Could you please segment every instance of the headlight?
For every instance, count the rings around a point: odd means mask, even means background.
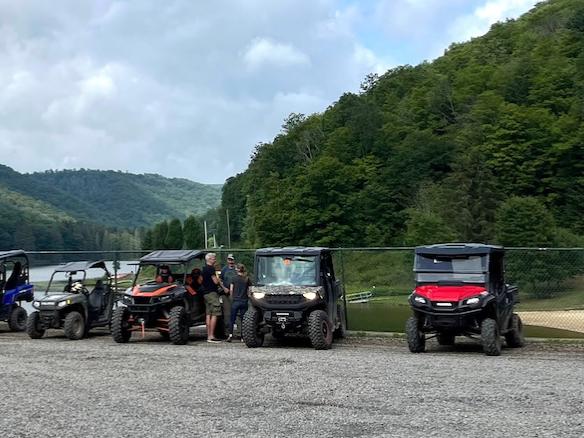
[[[131,296],[125,295],[123,295],[122,298],[122,302],[125,304],[130,304],[132,303],[132,299]]]
[[[70,301],[71,300],[63,300],[65,301],[61,301],[57,303],[57,307],[61,308],[67,305]]]
[[[416,295],[414,298],[414,301],[421,304],[426,304],[426,299],[420,296]]]
[[[477,296],[466,299],[463,303],[467,305],[474,305],[479,303],[482,297],[486,296],[489,294],[488,291],[483,291]]]
[[[305,292],[307,293],[303,293],[304,298],[306,298],[308,300],[313,300],[317,298],[317,293],[315,292]]]
[[[253,292],[253,297],[256,299],[263,299],[265,297],[265,293],[259,292]]]
[[[35,300],[35,301],[32,302],[33,307],[35,307],[35,308],[40,306],[40,302]]]
[[[167,295],[160,298],[160,300],[161,302],[166,301],[172,300],[170,299],[173,298],[169,295]]]

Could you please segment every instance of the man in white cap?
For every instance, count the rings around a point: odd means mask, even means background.
[[[222,268],[220,276],[221,284],[224,294],[222,298],[223,303],[222,303],[225,327],[228,336],[230,341],[232,337],[230,320],[232,303],[232,299],[230,293],[230,287],[233,281],[237,277],[237,273],[234,255],[230,253],[227,257],[227,265]]]

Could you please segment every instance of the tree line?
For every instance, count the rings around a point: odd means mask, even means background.
[[[191,215],[182,222],[176,218],[158,223],[152,228],[144,231],[141,243],[142,249],[146,250],[167,249],[199,249],[205,247],[204,238],[203,218]]]
[[[552,0],[542,3],[521,18],[494,25],[488,34],[464,44],[453,44],[442,57],[431,63],[397,67],[380,76],[372,74],[365,79],[359,93],[346,93],[321,114],[290,114],[273,142],[257,144],[246,171],[228,180],[223,188],[221,209],[230,211],[232,239],[246,246],[286,245],[369,246],[415,245],[445,241],[469,241],[499,243],[509,246],[582,246],[584,231],[584,8],[580,0]]]

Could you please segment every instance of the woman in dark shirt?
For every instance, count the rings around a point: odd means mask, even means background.
[[[238,264],[236,268],[237,273],[230,286],[230,293],[232,300],[230,327],[230,331],[228,341],[231,341],[233,334],[233,329],[238,313],[242,320],[248,306],[249,290],[251,283],[247,275],[245,266],[242,264]]]

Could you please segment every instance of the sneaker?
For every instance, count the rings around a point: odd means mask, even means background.
[[[231,333],[226,340],[226,342],[232,342],[233,335]]]
[[[222,342],[221,340],[213,338],[209,339],[207,339],[207,342],[210,343],[218,343]]]

